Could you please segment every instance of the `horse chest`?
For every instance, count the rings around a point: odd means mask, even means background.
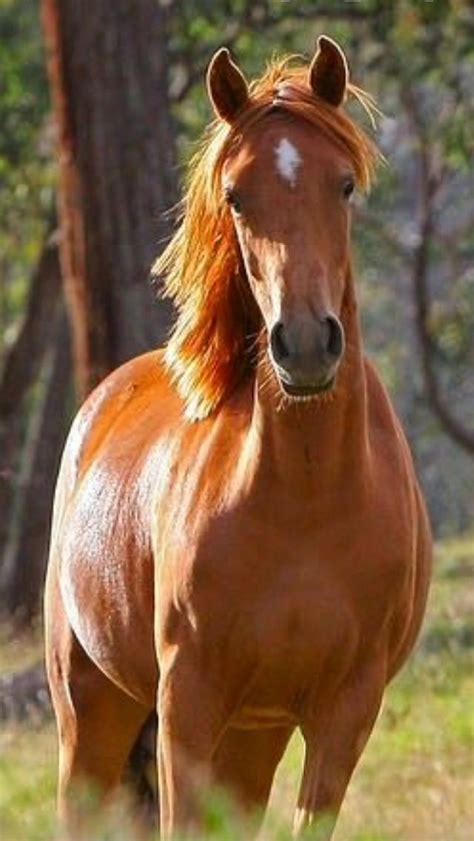
[[[298,708],[308,696],[323,688],[329,692],[332,681],[337,682],[361,656],[369,656],[375,641],[384,633],[392,602],[389,583],[394,567],[383,560],[379,576],[374,576],[372,563],[357,546],[348,547],[346,552],[335,551],[330,540],[319,544],[312,539],[301,542],[275,539],[266,546],[253,535],[238,542],[232,529],[227,529],[225,542],[208,538],[187,554],[186,570],[178,590],[186,622],[193,624],[193,640],[198,642],[207,672],[228,685],[243,684],[247,686],[242,715],[248,725],[266,710],[283,710],[289,715],[298,715]]]
[[[413,560],[409,542],[398,541],[395,528],[392,536],[389,521],[382,520],[382,533],[377,537],[374,529],[364,528],[364,516],[356,514],[360,524],[359,532],[349,524],[347,532],[341,534],[337,527],[327,526],[305,535],[300,529],[277,529],[265,534],[255,527],[247,528],[237,521],[234,527],[226,523],[192,546],[186,544],[177,563],[182,573],[181,581],[188,599],[205,614],[212,603],[211,615],[219,615],[218,604],[230,611],[241,608],[246,614],[251,611],[264,627],[293,628],[296,633],[300,627],[304,636],[314,637],[338,622],[342,624],[344,613],[348,612],[363,630],[373,633],[385,620],[411,571]],[[365,532],[371,533],[370,541],[365,538]]]

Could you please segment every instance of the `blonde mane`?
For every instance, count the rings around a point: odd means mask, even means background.
[[[255,366],[251,347],[261,327],[260,317],[244,274],[230,211],[224,199],[221,181],[222,167],[231,145],[239,140],[246,128],[265,118],[275,107],[299,118],[316,127],[351,157],[359,187],[365,191],[369,189],[379,154],[374,144],[341,108],[336,109],[314,95],[306,82],[307,66],[294,65],[295,59],[288,57],[271,63],[262,77],[250,85],[250,100],[232,127],[221,121],[213,123],[205,134],[200,148],[190,162],[181,223],[174,237],[155,264],[154,273],[164,278],[166,294],[172,298],[178,310],[177,321],[166,348],[166,363],[185,403],[187,417],[194,420],[205,418],[216,409]],[[360,102],[372,121],[376,108],[370,95],[350,84],[347,94]]]

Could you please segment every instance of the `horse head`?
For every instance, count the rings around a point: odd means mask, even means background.
[[[377,157],[374,145],[341,108],[348,94],[356,97],[370,112],[370,98],[349,82],[347,62],[338,44],[322,36],[311,63],[294,67],[288,59],[272,64],[261,79],[249,85],[225,47],[217,52],[209,65],[206,85],[217,119],[192,165],[183,224],[158,264],[158,270],[168,275],[168,290],[179,306],[178,323],[168,347],[168,361],[193,416],[208,414],[256,364],[251,339],[257,336],[282,392],[291,400],[316,398],[334,385],[345,351],[344,308],[347,302],[350,279],[350,202],[355,188],[367,189]]]

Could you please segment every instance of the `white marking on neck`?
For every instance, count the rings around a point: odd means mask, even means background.
[[[296,184],[296,177],[297,171],[302,163],[302,158],[296,147],[286,138],[281,138],[275,149],[277,168],[281,177],[289,183],[293,189]]]

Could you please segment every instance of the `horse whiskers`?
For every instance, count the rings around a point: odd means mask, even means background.
[[[276,408],[276,412],[278,415],[287,404],[288,402],[287,396],[281,391],[278,402]]]
[[[260,351],[259,344],[261,337],[261,333],[260,331],[248,335],[247,339],[248,343],[247,352],[251,355],[256,349]]]
[[[270,371],[263,379],[258,381],[258,387],[261,394],[263,395],[266,393],[271,396],[270,386],[273,384],[273,379]]]

